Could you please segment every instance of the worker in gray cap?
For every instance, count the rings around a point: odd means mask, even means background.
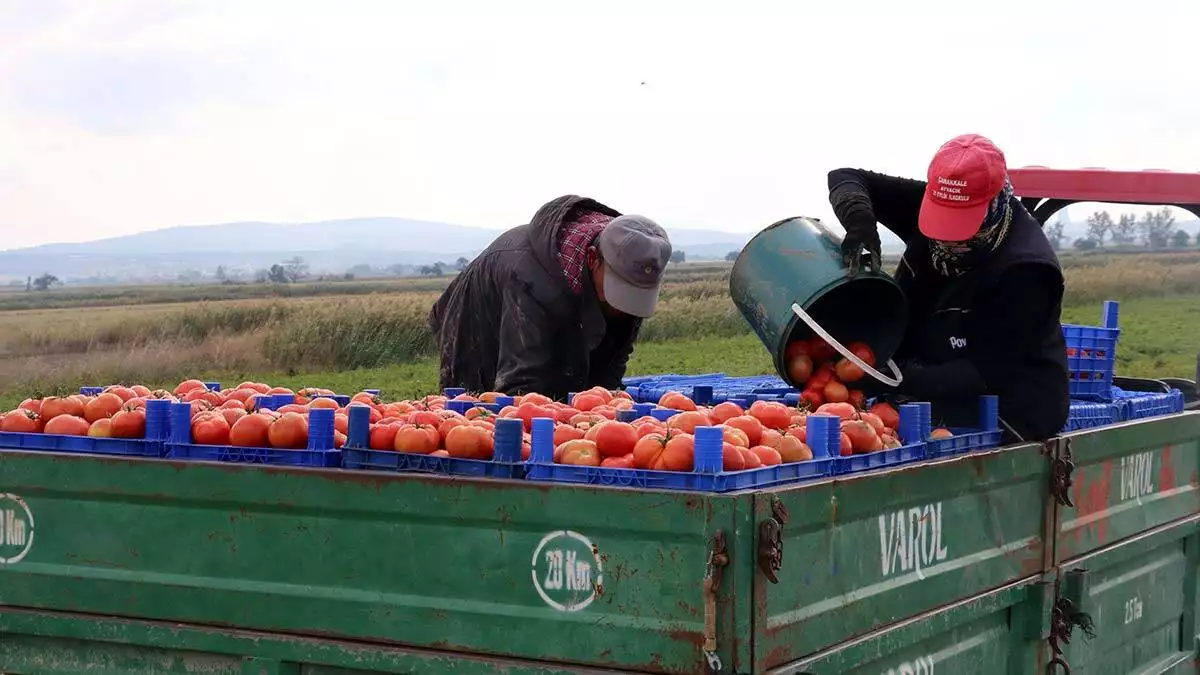
[[[529,223],[504,232],[454,279],[428,316],[440,358],[440,386],[461,387],[473,392],[496,391],[514,395],[536,391],[561,401],[570,393],[599,385],[611,389],[619,388],[642,321],[653,314],[672,249],[666,232],[652,220],[638,215],[623,215],[592,199],[567,194],[542,206]]]

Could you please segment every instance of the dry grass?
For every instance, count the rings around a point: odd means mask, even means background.
[[[0,311],[0,392],[124,381],[162,382],[203,373],[296,373],[333,372],[427,361],[433,346],[426,325],[427,313],[445,280],[408,280],[315,285],[288,290],[296,296],[170,303],[165,299],[182,294],[204,294],[201,287],[166,289],[127,289],[119,292],[130,304],[95,307],[108,296],[75,298],[82,307]],[[1067,259],[1068,305],[1095,316],[1100,300],[1200,295],[1200,255],[1194,253],[1145,256],[1094,256]],[[652,344],[743,337],[750,331],[728,297],[728,264],[696,264],[672,268],[658,313],[643,329],[642,342]],[[720,370],[728,355],[712,353],[710,370]],[[58,293],[51,304],[69,303],[69,297]],[[350,291],[335,295],[329,290],[338,285]],[[1175,311],[1188,303],[1168,305]]]

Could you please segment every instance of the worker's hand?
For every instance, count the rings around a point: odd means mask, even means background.
[[[868,213],[860,212],[854,214],[841,224],[847,231],[842,243],[843,261],[851,275],[858,273],[865,257],[870,270],[881,271],[881,244],[877,225],[873,216]]]

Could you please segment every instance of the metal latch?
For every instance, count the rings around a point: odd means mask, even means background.
[[[1095,637],[1094,622],[1089,614],[1079,609],[1084,593],[1086,569],[1067,571],[1064,581],[1064,596],[1057,599],[1051,614],[1049,643],[1054,655],[1047,666],[1047,675],[1056,675],[1060,670],[1063,675],[1069,675],[1071,671],[1068,662],[1062,657],[1064,645],[1069,645],[1075,627],[1079,626],[1088,640]]]
[[[760,524],[757,557],[759,566],[766,578],[772,583],[779,583],[777,572],[782,568],[783,554],[782,529],[789,519],[789,514],[786,508],[778,498],[772,497],[772,517],[765,518]]]
[[[703,651],[711,672],[719,672],[722,668],[722,663],[717,653],[716,618],[716,598],[720,583],[723,569],[729,562],[723,530],[716,530],[710,545],[703,582],[704,616],[704,636]]]
[[[1051,482],[1050,486],[1051,494],[1059,505],[1074,507],[1070,494],[1073,483],[1073,471],[1075,467],[1072,457],[1071,447],[1072,439],[1068,438],[1058,439],[1059,452],[1055,453],[1051,461]]]

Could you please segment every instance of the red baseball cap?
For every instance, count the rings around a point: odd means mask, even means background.
[[[987,214],[990,202],[1003,190],[1007,173],[1005,156],[989,139],[977,134],[967,134],[953,138],[942,146],[931,161],[927,174],[928,183],[919,215],[919,229],[927,238],[944,241],[964,241],[970,239],[978,232]]]

